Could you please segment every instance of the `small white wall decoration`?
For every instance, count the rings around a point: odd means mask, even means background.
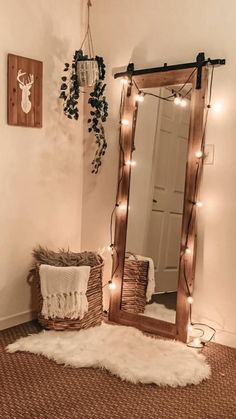
[[[30,94],[31,94],[30,90],[34,82],[34,76],[33,74],[29,74],[28,78],[25,80],[24,76],[22,79],[19,79],[27,73],[21,71],[23,70],[19,69],[17,75],[17,81],[19,82],[19,86],[22,91],[21,102],[21,107],[24,113],[29,113],[31,109],[31,102],[29,98]]]

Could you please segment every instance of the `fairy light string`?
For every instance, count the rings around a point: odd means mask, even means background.
[[[119,111],[119,143],[121,163],[121,168],[119,176],[116,198],[116,202],[112,210],[110,220],[110,244],[108,247],[111,252],[111,256],[113,257],[115,251],[116,255],[117,262],[111,273],[111,278],[104,286],[104,287],[108,285],[111,289],[115,288],[113,284],[112,280],[119,266],[118,252],[114,244],[114,238],[113,240],[114,232],[113,224],[114,222],[114,217],[118,208],[121,208],[121,204],[118,200],[120,192],[120,186],[124,176],[124,169],[126,165],[135,165],[135,162],[129,161],[125,162],[125,156],[123,147],[122,142],[122,131],[123,127],[129,124],[129,120],[123,119],[126,91],[126,86],[134,84],[137,90],[139,95],[146,96],[144,95],[154,96],[159,99],[171,101],[173,102],[176,95],[180,93],[193,77],[197,69],[195,68],[190,74],[185,82],[176,92],[172,94],[167,97],[162,97],[148,92],[144,92],[140,90],[136,82],[133,77],[121,79],[122,86],[121,93],[121,97]],[[192,88],[182,97],[184,98],[192,89]]]
[[[214,65],[212,65],[209,86],[209,91],[201,140],[199,151],[194,154],[197,159],[195,175],[194,179],[193,198],[191,202],[190,200],[191,207],[187,224],[187,229],[184,248],[181,252],[180,257],[180,264],[183,263],[183,272],[187,293],[187,301],[189,304],[189,330],[192,328],[202,334],[196,339],[200,339],[199,346],[195,345],[196,348],[201,348],[213,339],[216,332],[214,328],[206,324],[194,322],[192,320],[192,308],[193,298],[187,276],[186,267],[187,262],[186,257],[192,254],[192,250],[188,247],[192,222],[194,213],[197,207],[201,208],[202,204],[197,198],[200,181],[202,164],[201,160],[203,160],[205,156],[204,151],[205,144],[206,130],[208,119],[209,111],[212,107],[211,103],[212,97],[213,80],[214,72]],[[125,165],[136,165],[132,160],[125,162],[125,156],[122,141],[122,131],[123,127],[129,124],[129,121],[123,119],[123,115],[126,92],[125,86],[130,85],[130,86],[134,85],[137,90],[136,102],[142,102],[146,96],[151,96],[164,101],[174,102],[177,105],[187,97],[192,90],[192,86],[188,91],[183,94],[181,93],[185,87],[195,75],[196,67],[191,73],[183,85],[177,90],[172,89],[172,93],[168,96],[163,96],[141,90],[133,77],[121,79],[122,85],[119,113],[120,124],[119,125],[119,143],[121,163],[121,168],[119,174],[119,178],[116,197],[116,203],[111,213],[110,222],[110,245],[111,255],[114,262],[114,252],[116,257],[117,262],[112,271],[111,278],[104,286],[108,285],[111,290],[115,288],[115,285],[112,280],[119,266],[119,255],[114,243],[114,229],[113,227],[114,219],[117,209],[122,205],[118,201],[120,190],[120,186],[124,176],[124,171]],[[205,341],[200,341],[206,332],[199,326],[206,327],[212,331],[211,337]],[[187,346],[192,346],[188,342]],[[180,98],[180,102],[176,101]]]
[[[144,97],[147,96],[151,96],[160,99],[164,101],[173,102],[176,104],[182,104],[184,107],[186,104],[186,102],[184,102],[185,99],[192,90],[192,86],[184,95],[180,93],[191,80],[195,74],[197,70],[197,68],[195,68],[190,74],[189,76],[183,85],[177,90],[172,89],[172,94],[164,97],[157,94],[156,94],[140,89],[134,78],[133,77],[132,81],[136,88],[138,92],[136,99],[138,101],[143,101]],[[139,99],[142,98],[142,100]]]
[[[196,168],[194,180],[193,196],[193,200],[190,201],[191,205],[187,226],[187,230],[184,249],[181,253],[180,258],[180,264],[183,260],[183,273],[187,291],[187,301],[189,304],[189,321],[191,327],[196,326],[204,326],[212,330],[212,335],[207,341],[203,342],[201,340],[199,348],[212,340],[216,332],[214,328],[206,324],[202,323],[197,323],[192,321],[192,307],[193,299],[191,290],[188,282],[186,270],[186,262],[185,255],[191,255],[192,252],[188,245],[190,234],[191,225],[193,220],[194,210],[196,210],[196,207],[201,207],[202,203],[197,200],[198,190],[200,179],[201,174],[200,167],[200,163],[198,160],[196,163]],[[212,106],[211,103],[213,83],[214,69],[214,65],[211,68],[211,74],[209,86],[209,90],[208,103],[206,107],[205,119],[203,129],[200,148],[199,152],[196,153],[196,159],[204,158],[204,150],[205,142],[206,130],[208,119],[209,110]],[[180,91],[182,91],[187,84],[191,79],[195,73],[196,69],[195,69],[180,89],[176,91],[171,95],[165,97],[155,94],[149,92],[145,92],[140,89],[135,81],[134,82],[135,86],[138,91],[138,95],[143,95],[143,97],[146,95],[152,96],[165,101],[170,101],[179,104],[176,100]],[[181,97],[181,101],[192,91],[192,87]],[[205,334],[204,330],[194,327],[195,331],[197,329],[202,332],[201,338]]]
[[[111,255],[114,261],[114,252],[117,261],[115,266],[114,266],[111,274],[111,278],[103,287],[109,286],[110,289],[115,289],[115,285],[112,280],[119,266],[119,257],[117,249],[114,243],[114,219],[117,209],[121,208],[121,204],[118,200],[120,191],[120,186],[124,176],[125,160],[125,155],[122,143],[122,118],[124,109],[125,101],[125,92],[126,94],[125,84],[122,85],[121,95],[119,111],[119,141],[120,157],[122,162],[121,169],[119,173],[119,177],[117,189],[116,198],[115,204],[112,210],[110,218],[110,244],[108,247],[111,252]]]
[[[200,167],[200,163],[198,160],[196,164],[196,169],[194,183],[193,200],[191,203],[191,208],[187,227],[187,231],[185,245],[185,251],[181,253],[180,262],[181,263],[183,258],[183,270],[184,278],[188,294],[187,300],[190,304],[189,309],[189,324],[190,328],[196,329],[195,326],[202,326],[206,327],[212,331],[212,334],[209,339],[203,342],[196,338],[195,339],[196,344],[195,345],[196,348],[200,348],[210,342],[215,335],[216,331],[213,327],[203,323],[192,322],[192,306],[193,300],[192,293],[189,286],[186,271],[186,262],[185,257],[187,253],[188,245],[190,234],[191,225],[193,218],[194,212],[197,206],[201,206],[197,200],[198,189],[199,187],[201,174]],[[201,140],[200,151],[196,158],[200,158],[204,159],[204,150],[205,144],[206,130],[208,119],[209,113],[209,109],[211,109],[212,90],[213,86],[214,66],[212,66],[209,86],[209,90],[208,103],[206,108],[205,119],[204,123],[202,136]],[[205,334],[204,330],[197,328],[203,332],[203,334],[201,337]],[[188,342],[188,346],[192,346],[192,344]]]

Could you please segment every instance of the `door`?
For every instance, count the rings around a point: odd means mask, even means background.
[[[157,123],[155,143],[155,155],[153,169],[153,201],[149,223],[149,229],[147,247],[147,254],[151,256],[154,261],[155,268],[156,292],[168,292],[177,290],[181,232],[184,196],[185,177],[189,130],[190,106],[190,102],[187,98],[187,106],[183,107],[170,102],[161,100],[157,117]],[[160,96],[165,97],[170,95],[170,90],[162,87]]]

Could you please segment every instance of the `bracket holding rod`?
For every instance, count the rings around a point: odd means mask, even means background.
[[[167,65],[166,63],[160,67],[148,68],[144,69],[134,70],[134,64],[132,63],[129,64],[126,71],[117,73],[114,76],[115,79],[121,77],[127,77],[129,78],[133,76],[139,75],[143,75],[153,73],[164,72],[169,71],[186,69],[191,68],[197,68],[197,74],[196,89],[201,89],[201,81],[202,67],[210,65],[218,66],[225,65],[226,61],[225,59],[210,59],[212,58],[205,59],[205,55],[204,52],[200,52],[197,56],[195,62],[172,65]]]

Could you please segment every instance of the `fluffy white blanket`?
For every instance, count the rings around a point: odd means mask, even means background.
[[[158,385],[183,386],[190,384],[197,384],[210,376],[210,368],[203,355],[179,342],[148,337],[138,330],[131,327],[104,324],[86,330],[67,332],[44,331],[38,334],[22,338],[7,347],[7,352],[25,351],[46,356],[59,364],[79,368],[84,367],[105,368],[113,374],[132,383],[154,383]]]
[[[79,266],[59,267],[41,264],[39,269],[41,289],[43,300],[42,315],[46,318],[63,318],[67,317],[72,319],[77,318],[82,319],[88,310],[88,303],[86,294],[90,270],[90,266]]]

